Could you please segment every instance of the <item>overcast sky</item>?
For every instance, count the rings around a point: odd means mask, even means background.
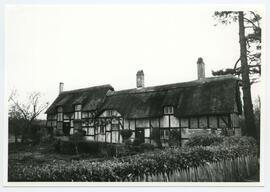
[[[145,72],[145,85],[150,86],[195,80],[197,76],[196,62],[199,57],[203,57],[206,68],[206,76],[211,76],[211,70],[232,67],[240,55],[239,46],[238,27],[237,23],[226,26],[213,26],[216,22],[212,16],[217,7],[179,6],[173,5],[159,6],[155,5],[149,6],[54,6],[21,6],[11,6],[6,9],[6,28],[5,57],[8,91],[16,88],[21,95],[34,91],[40,91],[43,95],[43,100],[52,103],[58,94],[59,82],[64,82],[64,90],[69,90],[106,84],[110,84],[117,90],[135,88],[136,84],[136,72],[141,69]],[[257,95],[259,89],[255,89],[253,95]]]

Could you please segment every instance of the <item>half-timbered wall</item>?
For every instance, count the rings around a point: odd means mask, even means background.
[[[120,143],[122,142],[122,138],[120,134],[120,130],[124,129],[124,123],[123,118],[122,118],[120,113],[119,113],[115,110],[105,110],[96,120],[96,130],[95,141],[97,141],[109,143]]]
[[[64,114],[62,122],[57,120],[57,115],[48,115],[47,126],[56,129],[63,129],[63,123],[64,122],[70,122],[70,134],[72,134],[80,128],[85,131],[87,140],[110,143],[122,143],[122,138],[119,132],[123,129],[127,129],[132,130],[131,140],[135,139],[138,130],[143,131],[144,137],[144,143],[151,143],[155,145],[157,144],[153,139],[153,131],[159,131],[160,139],[163,146],[167,146],[169,142],[170,136],[173,130],[179,131],[181,143],[184,144],[193,134],[210,133],[214,133],[219,134],[223,131],[230,135],[241,135],[241,129],[239,123],[239,117],[237,114],[211,115],[207,116],[185,117],[178,118],[171,114],[165,114],[161,117],[157,118],[131,119],[126,119],[122,117],[120,113],[115,110],[105,110],[99,117],[95,117],[95,111],[82,112],[81,127],[74,126],[74,113]]]

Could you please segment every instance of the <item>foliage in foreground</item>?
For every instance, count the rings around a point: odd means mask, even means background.
[[[92,162],[88,160],[82,160],[69,162],[57,161],[39,166],[29,165],[9,165],[8,177],[9,181],[121,181],[126,180],[133,181],[137,178],[145,175],[162,174],[168,174],[176,170],[187,170],[192,167],[197,167],[212,163],[230,159],[235,159],[239,157],[248,156],[256,157],[257,153],[257,147],[253,145],[253,143],[241,141],[240,137],[232,137],[229,139],[224,139],[224,142],[216,145],[208,146],[201,146],[178,148],[170,148],[162,150],[157,150],[153,152],[144,153],[136,155],[99,162]],[[226,141],[230,139],[230,143]]]
[[[123,180],[125,181],[146,182],[144,181],[155,182],[254,182],[259,181],[259,162],[257,157],[249,156],[239,157],[235,159],[231,159],[210,163],[205,164],[198,167],[194,167],[187,169],[177,170],[167,173],[161,173],[149,175],[143,174],[145,175],[132,179],[134,180]]]
[[[251,137],[243,136],[231,136],[231,137],[212,135],[214,134],[201,134],[199,135],[195,135],[190,138],[186,143],[185,145],[189,147],[200,146],[214,146],[218,145],[231,146],[236,145],[245,146],[251,146],[256,147],[256,143],[257,143],[255,139]]]

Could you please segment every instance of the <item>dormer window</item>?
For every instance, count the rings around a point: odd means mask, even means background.
[[[81,119],[81,110],[82,106],[80,105],[75,105],[75,119]]]
[[[63,121],[63,109],[60,105],[57,109],[57,121]]]
[[[113,115],[113,110],[107,110],[107,115],[108,117],[112,117]]]
[[[174,107],[172,106],[165,106],[164,109],[164,114],[174,114]]]

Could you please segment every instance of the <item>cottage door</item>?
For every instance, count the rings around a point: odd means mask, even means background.
[[[135,133],[135,137],[138,141],[139,144],[146,142],[144,141],[145,137],[144,130],[143,128],[136,128]]]
[[[63,132],[65,136],[69,136],[70,134],[70,122],[64,122],[63,125]]]

